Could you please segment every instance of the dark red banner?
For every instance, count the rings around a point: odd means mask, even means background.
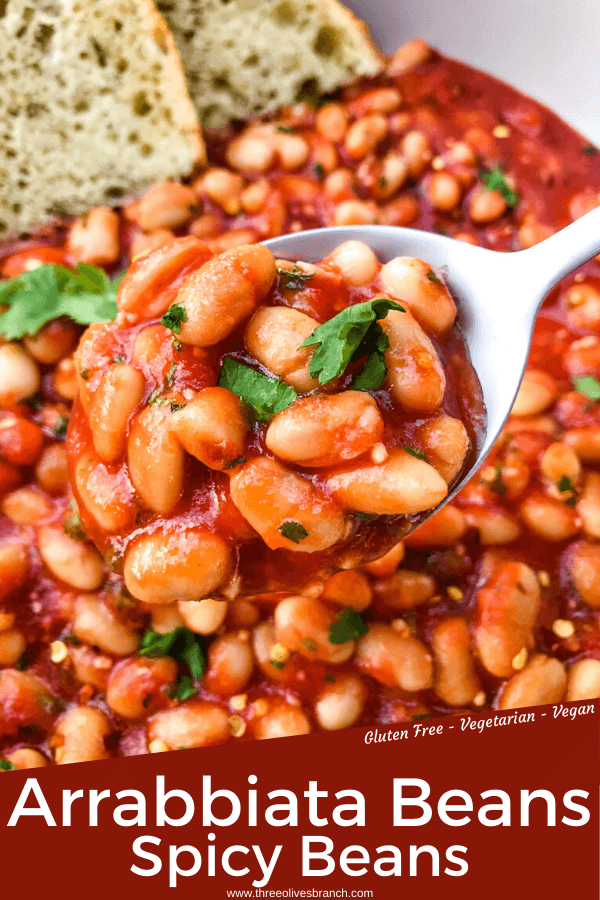
[[[173,892],[184,897],[405,897],[484,898],[563,897],[576,892],[582,899],[598,897],[598,702],[439,719],[426,719],[374,730],[364,729],[170,753],[7,774],[0,782],[0,807],[3,896],[69,897],[84,891],[86,898],[126,897],[163,898]]]

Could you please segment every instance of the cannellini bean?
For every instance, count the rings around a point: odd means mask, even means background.
[[[400,145],[400,149],[406,158],[409,164],[409,170],[411,177],[418,178],[432,159],[433,154],[429,140],[426,134],[419,130],[410,130],[402,139]]]
[[[145,505],[159,514],[166,514],[171,511],[178,501],[183,489],[184,471],[184,451],[180,442],[170,431],[171,410],[168,405],[164,407],[153,407],[147,406],[135,417],[130,426],[127,442],[127,455],[130,479]]]
[[[309,365],[314,348],[301,348],[302,343],[320,324],[309,316],[297,310],[285,307],[263,307],[256,312],[248,325],[245,335],[246,346],[250,353],[269,370],[300,391],[310,391],[318,386],[318,381],[310,376]]]
[[[430,265],[421,260],[409,257],[396,257],[382,267],[380,274],[381,283],[385,291],[395,298],[408,304],[411,312],[420,325],[439,335],[445,334],[452,326],[456,318],[456,307],[444,283],[433,273]]]
[[[182,409],[175,412],[169,419],[169,428],[188,453],[212,469],[223,470],[242,455],[248,426],[240,398],[221,387],[209,387],[202,391]]]
[[[74,471],[74,486],[83,506],[103,530],[110,533],[124,530],[130,526],[135,516],[134,491],[125,471],[121,469],[116,472],[110,470],[90,451],[82,455],[76,463]]]
[[[114,712],[126,719],[138,719],[146,716],[152,711],[151,706],[164,696],[165,689],[177,679],[177,662],[169,656],[156,659],[141,658],[128,660],[117,665],[112,671],[109,677],[106,692],[106,702]]]
[[[194,216],[197,206],[197,197],[195,192],[191,187],[174,182],[157,183],[147,190],[141,200],[127,208],[126,214],[129,219],[136,222],[143,231],[151,232],[161,229],[175,229],[185,224]]]
[[[226,155],[226,159],[229,166],[236,170],[263,174],[269,170],[274,163],[276,149],[275,144],[268,135],[257,133],[250,128],[228,144]]]
[[[331,224],[335,226],[369,224],[376,224],[378,217],[378,211],[377,207],[374,203],[355,200],[344,200],[339,202],[334,211]]]
[[[393,574],[404,557],[405,553],[404,542],[401,541],[393,546],[389,551],[379,558],[368,563],[363,567],[368,573],[377,578],[383,578]]]
[[[145,379],[141,371],[124,363],[116,363],[104,373],[92,399],[89,419],[95,450],[104,462],[114,462],[125,451],[128,422],[130,417],[141,401],[145,390]]]
[[[26,641],[22,632],[17,629],[13,629],[5,630],[0,632],[0,665],[10,666],[16,664],[26,648]]]
[[[273,682],[282,682],[288,679],[290,667],[287,659],[273,659],[273,649],[278,642],[274,625],[265,621],[257,624],[252,633],[252,643],[255,659],[262,672]]]
[[[368,463],[359,463],[342,468],[327,477],[326,484],[340,504],[346,508],[373,514],[386,515],[409,514],[433,508],[439,504],[447,494],[447,485],[435,469],[427,463],[400,449],[391,450],[386,461],[379,465]]]
[[[436,582],[432,577],[424,573],[416,572],[406,569],[399,569],[389,577],[375,584],[374,588],[375,596],[389,607],[402,610],[412,609],[430,600],[436,594]]]
[[[46,325],[34,335],[25,337],[24,342],[29,353],[40,363],[47,365],[54,365],[70,353],[77,341],[77,332],[74,324],[59,320],[55,320]]]
[[[375,254],[367,244],[356,240],[349,240],[339,245],[328,258],[327,262],[340,271],[346,282],[358,287],[366,285],[374,280],[379,269],[379,263]]]
[[[581,520],[582,525],[582,529],[586,535],[592,538],[600,539],[600,474],[593,472],[586,473],[582,492],[576,505],[577,512]]]
[[[512,661],[523,649],[528,650],[534,645],[533,630],[541,602],[539,585],[534,572],[526,564],[517,562],[497,563],[494,557],[483,556],[483,571],[488,573],[486,581],[477,593],[474,641],[477,652],[485,669],[497,677],[509,677],[514,673]]]
[[[553,403],[557,396],[557,386],[554,378],[541,370],[527,370],[525,374],[512,408],[511,415],[520,416],[534,416],[543,412]]]
[[[125,582],[130,593],[145,603],[156,604],[166,604],[181,600],[198,600],[215,590],[229,576],[232,562],[229,547],[221,538],[199,526],[186,528],[179,531],[155,532],[136,539],[129,548],[125,557],[124,572]]]
[[[44,448],[35,467],[36,480],[42,489],[51,494],[59,494],[67,488],[69,481],[66,450],[65,445],[61,443],[53,443]]]
[[[402,97],[398,89],[391,87],[381,87],[364,91],[349,103],[349,110],[352,116],[358,116],[374,112],[391,113],[398,109],[402,101]]]
[[[15,591],[22,587],[29,573],[29,553],[25,544],[16,542],[0,546],[0,600],[3,600]]]
[[[600,461],[600,427],[596,426],[588,426],[590,427],[573,428],[566,431],[562,436],[562,440],[574,449],[582,461],[586,462],[596,462]]]
[[[445,415],[441,415],[435,419],[430,420],[417,429],[417,434],[422,444],[423,449],[429,462],[449,485],[461,470],[470,446],[469,438],[463,423],[458,419]]]
[[[75,707],[66,713],[57,721],[50,743],[55,747],[55,759],[57,764],[66,764],[105,759],[109,758],[109,753],[106,747],[106,739],[112,731],[107,717],[101,710],[94,707]]]
[[[260,618],[260,611],[257,605],[249,601],[243,600],[235,600],[228,604],[227,617],[228,624],[232,627],[242,627],[246,628],[254,626]]]
[[[282,168],[288,171],[293,171],[303,166],[307,159],[309,154],[309,146],[305,139],[300,135],[296,135],[281,133],[276,133],[275,138],[276,151]]]
[[[21,487],[5,495],[2,499],[0,506],[2,513],[9,519],[19,525],[26,526],[37,526],[55,513],[55,508],[50,498],[34,487]]]
[[[274,621],[277,640],[291,652],[297,652],[308,659],[315,659],[334,664],[345,662],[352,655],[354,648],[354,641],[350,640],[340,644],[330,642],[330,626],[335,620],[335,614],[318,600],[300,596],[292,596],[281,600],[275,608]]]
[[[261,212],[264,208],[271,189],[269,182],[265,178],[248,185],[241,194],[241,205],[244,211],[251,215]]]
[[[185,280],[177,296],[177,302],[185,307],[187,319],[181,326],[180,341],[202,347],[214,345],[227,337],[242,321],[250,316],[259,300],[266,295],[276,276],[275,261],[271,252],[261,245],[246,245],[229,250],[204,265]]]
[[[217,704],[199,700],[191,700],[175,709],[159,712],[148,723],[148,742],[161,741],[171,750],[194,747],[200,747],[223,743],[229,738],[228,713]]]
[[[102,557],[92,545],[80,540],[74,540],[67,535],[61,527],[45,526],[38,531],[38,546],[42,560],[55,577],[77,590],[94,591],[101,585],[104,578],[104,569]]]
[[[229,604],[225,601],[212,598],[206,598],[199,601],[179,601],[177,607],[180,615],[188,628],[197,633],[207,635],[215,633],[223,623],[227,614]]]
[[[175,630],[176,628],[184,626],[190,627],[189,623],[185,620],[176,606],[172,605],[167,605],[163,606],[157,605],[153,605],[150,610],[152,626],[152,629],[161,634],[166,634]],[[191,605],[200,605],[196,601],[192,601]],[[184,603],[187,601],[180,601]]]
[[[114,664],[112,657],[96,651],[91,647],[84,645],[76,647],[69,647],[68,658],[73,670],[75,677],[79,683],[84,685],[89,684],[102,693],[106,692],[108,678]]]
[[[139,644],[139,639],[136,633],[120,620],[108,606],[97,596],[81,596],[76,600],[71,624],[73,632],[79,640],[91,646],[95,646],[108,653],[118,656],[125,656],[136,652]]]
[[[502,710],[551,704],[560,702],[564,695],[567,683],[567,675],[564,665],[558,660],[542,654],[536,654],[522,670],[513,676],[504,688],[500,697],[498,708]]]
[[[600,660],[589,658],[584,659],[580,659],[571,666],[568,673],[568,677],[566,701],[574,701],[600,699]]]
[[[469,207],[469,214],[472,221],[477,224],[487,224],[493,222],[505,213],[507,208],[507,203],[503,196],[496,190],[489,190],[485,188],[478,187],[471,196]]]
[[[449,212],[457,207],[461,199],[462,191],[461,183],[455,175],[450,172],[444,171],[440,171],[432,174],[427,186],[427,194],[430,201],[435,208],[445,212]]]
[[[22,401],[36,393],[40,389],[41,378],[37,363],[19,344],[9,342],[0,346],[0,409],[9,410]]]
[[[97,266],[106,266],[115,263],[119,258],[120,253],[119,230],[120,219],[118,214],[113,210],[106,207],[95,207],[84,216],[77,219],[70,228],[67,243],[67,249],[80,262]]]
[[[48,729],[51,725],[56,712],[55,699],[47,685],[42,679],[25,672],[20,672],[15,669],[5,668],[0,671],[0,736],[13,735],[25,726],[38,726],[42,729]]]
[[[386,624],[375,624],[370,626],[368,632],[358,640],[356,652],[356,664],[363,671],[384,685],[391,687],[398,687],[408,692],[422,691],[433,685],[433,666],[431,656],[424,645],[412,633],[408,627],[400,633]]]
[[[567,477],[573,487],[577,486],[581,476],[581,464],[577,454],[573,448],[562,442],[555,442],[550,445],[544,453],[540,462],[540,470],[543,476],[552,484],[557,485],[562,478]]]
[[[252,648],[247,631],[239,633],[229,633],[215,639],[211,644],[208,651],[208,663],[204,681],[208,690],[220,696],[228,697],[243,691],[251,677],[254,665],[254,660]]]
[[[568,311],[568,323],[573,328],[598,331],[600,327],[600,291],[594,284],[584,282],[571,285],[565,294]]]
[[[47,764],[46,758],[38,751],[32,748],[23,747],[14,751],[5,758],[19,769],[28,769],[41,767],[45,767]]]
[[[256,719],[253,724],[253,730],[256,739],[260,740],[303,735],[310,733],[310,724],[305,714],[300,708],[281,701],[270,708],[266,714]]]
[[[600,367],[600,337],[589,335],[573,341],[564,353],[563,358],[564,367],[570,377],[583,376],[596,373]]]
[[[185,236],[163,246],[151,253],[134,260],[120,286],[117,297],[117,305],[121,313],[126,313],[131,320],[158,318],[169,309],[177,294],[183,273],[192,271],[203,265],[212,256],[208,246],[194,236]],[[84,368],[87,364],[80,357],[78,369]]]
[[[335,573],[327,579],[319,599],[325,601],[338,604],[359,611],[366,609],[370,605],[372,598],[372,591],[367,577],[359,571],[353,570],[344,570]]]
[[[464,536],[468,526],[464,513],[456,507],[449,504],[443,507],[408,536],[406,540],[407,545],[416,547],[439,546],[452,546]]]
[[[474,667],[469,630],[464,618],[452,618],[441,621],[433,630],[432,643],[436,665],[435,692],[447,705],[459,707],[472,703],[481,686]]]
[[[358,120],[349,127],[344,139],[344,145],[347,153],[353,159],[361,159],[374,150],[377,146],[387,135],[388,127],[386,118],[379,114],[371,114]]]
[[[266,446],[279,458],[304,467],[325,467],[335,465],[356,458],[369,450],[382,438],[384,425],[376,402],[366,393],[355,391],[346,391],[338,394],[328,395],[316,395],[298,400],[290,407],[275,416],[269,426],[265,438]]]
[[[517,520],[508,512],[500,507],[494,508],[473,505],[463,507],[462,511],[469,526],[476,528],[479,533],[480,543],[485,546],[502,545],[510,543],[517,539],[521,533],[521,529]]]
[[[434,346],[423,330],[407,309],[405,313],[393,309],[380,324],[389,339],[389,348],[385,351],[385,356],[392,395],[405,409],[423,412],[432,412],[440,406],[444,397],[446,382],[444,371]]]
[[[562,502],[546,496],[538,491],[529,494],[521,503],[519,507],[519,514],[528,527],[546,540],[556,542],[565,540],[575,535],[579,529],[579,523],[575,509],[566,505]]]
[[[241,204],[240,200],[244,184],[242,177],[224,168],[210,168],[194,186],[201,194],[205,194],[215,203],[229,215],[237,215],[241,209]]]
[[[321,728],[327,731],[334,731],[353,726],[358,720],[362,714],[367,694],[367,689],[359,677],[351,675],[336,676],[335,682],[322,689],[315,701],[314,710],[316,718]]]
[[[394,54],[390,62],[388,71],[390,75],[396,76],[412,70],[418,66],[428,61],[433,54],[433,49],[423,40],[419,38],[410,41],[402,45]]]
[[[346,527],[342,510],[302,476],[285,468],[277,461],[263,457],[255,459],[232,470],[230,478],[231,499],[246,521],[259,533],[266,544],[272,549],[282,548],[302,552],[313,552],[325,549],[339,542],[346,533]],[[300,536],[297,543],[284,534],[291,527],[285,523],[299,524],[308,534],[304,537]]]
[[[575,589],[583,601],[589,606],[595,609],[600,607],[600,545],[589,543],[585,541],[579,541],[569,547],[568,565]]]
[[[173,242],[177,238],[171,229],[159,229],[148,234],[141,232],[136,235],[131,243],[130,254],[130,258],[134,261],[140,257],[144,256]],[[198,234],[192,223],[189,229],[191,234],[197,237],[205,237],[201,234]]]

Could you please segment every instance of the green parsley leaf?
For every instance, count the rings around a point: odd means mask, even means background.
[[[334,675],[330,673],[326,673],[323,677],[326,682],[333,683],[335,682],[335,677]]]
[[[185,401],[180,403],[176,401],[171,401],[170,404],[171,408],[171,412],[176,412],[181,409],[182,409],[187,405]]]
[[[334,644],[342,644],[353,639],[358,638],[366,633],[369,628],[363,618],[354,609],[347,607],[337,613],[336,617],[336,621],[329,625],[329,641]]]
[[[429,713],[427,714],[423,714],[412,716],[411,719],[413,721],[419,721],[434,717]]]
[[[38,391],[21,401],[21,403],[28,406],[35,411],[39,411],[44,405],[44,399],[42,393]]]
[[[152,630],[147,630],[143,636],[138,654],[151,658],[157,658],[169,656],[185,664],[188,668],[192,677],[197,680],[202,680],[205,669],[205,643],[201,636],[182,626],[164,635]]]
[[[418,459],[423,461],[427,461],[427,457],[423,450],[410,445],[404,444],[403,446],[405,451],[414,457]]]
[[[309,370],[311,376],[318,379],[321,384],[327,383],[344,373],[349,363],[373,354],[383,355],[389,343],[377,320],[386,317],[389,310],[405,311],[401,305],[386,298],[379,298],[348,307],[333,318],[316,328],[301,346],[306,347],[318,345],[311,358]],[[375,373],[379,378],[381,365],[372,363],[372,368],[365,380],[371,380]]]
[[[311,652],[315,652],[318,648],[316,642],[312,638],[308,637],[303,638],[301,642],[304,647]]]
[[[321,180],[325,177],[326,171],[324,167],[321,163],[317,162],[314,166],[314,173],[317,178]]]
[[[296,133],[295,129],[291,126],[286,126],[280,124],[276,126],[276,130],[278,133],[289,134],[294,134]]]
[[[63,522],[63,530],[68,536],[75,540],[83,540],[87,538],[87,535],[81,517],[76,513],[66,518]]]
[[[504,495],[507,491],[507,487],[502,478],[502,467],[499,465],[496,466],[495,474],[493,479],[488,486],[491,491],[496,494],[500,496]]]
[[[187,312],[184,304],[175,304],[161,317],[161,324],[170,330],[176,335],[181,334],[181,324],[187,322]]]
[[[29,659],[28,652],[26,649],[21,655],[15,664],[15,668],[19,671],[26,671],[29,665]]]
[[[559,480],[557,484],[557,487],[560,492],[571,491],[573,490],[570,478],[564,474]]]
[[[53,430],[54,437],[61,438],[66,436],[67,430],[69,423],[69,418],[63,415],[60,415],[57,420]]]
[[[291,291],[303,290],[307,282],[314,278],[314,273],[309,273],[302,271],[295,263],[290,270],[277,267],[277,273],[283,281],[282,287]]]
[[[484,187],[489,191],[497,191],[511,208],[517,205],[520,199],[519,194],[511,189],[506,180],[506,177],[498,163],[493,169],[482,168],[480,175]]]
[[[589,156],[597,156],[600,152],[599,148],[591,144],[583,146],[582,150],[583,154]]]
[[[190,676],[182,675],[178,679],[176,685],[176,697],[179,702],[183,702],[194,696],[198,693],[197,689],[194,685],[193,680]]]
[[[60,266],[48,265],[41,266],[12,279],[0,283],[0,306],[9,306],[5,312],[0,313],[0,331],[9,341],[34,334],[49,322],[62,316],[66,316],[83,325],[114,320],[117,314],[116,297],[120,279],[111,281],[102,269],[80,263],[73,271]]]
[[[441,285],[445,284],[444,283],[431,269],[427,274],[427,278],[432,282]]]
[[[278,379],[271,379],[266,375],[238,361],[228,357],[223,362],[220,375],[218,381],[218,385],[237,395],[249,406],[255,411],[257,421],[264,422],[268,421],[277,413],[289,407],[297,398],[297,394],[294,388]]]
[[[371,514],[360,511],[354,511],[353,513],[354,517],[365,523],[369,522],[376,518],[377,518],[376,514]]]
[[[368,357],[364,367],[353,379],[351,386],[354,390],[376,391],[380,388],[387,374],[387,367],[385,360],[384,352],[377,349]],[[382,337],[388,337],[384,334],[379,325],[375,326],[381,330]]]
[[[582,376],[574,379],[573,384],[576,391],[592,400],[596,401],[600,400],[600,383],[594,376]]]
[[[123,354],[118,354],[113,360],[113,364],[121,363],[125,362],[125,355]]]
[[[238,456],[225,466],[223,470],[228,470],[236,467],[247,462],[247,459],[243,456]]]
[[[274,668],[278,670],[282,670],[285,666],[285,662],[271,659],[270,663]]]
[[[18,767],[8,760],[0,759],[0,770],[5,771],[14,771],[18,770]]]
[[[76,647],[81,645],[81,641],[72,633],[68,633],[61,637],[61,640],[65,643],[69,643]]]
[[[164,382],[165,387],[170,387],[173,385],[175,376],[176,368],[176,363],[172,362],[170,367],[165,377]]]
[[[83,379],[85,381],[89,381],[90,375],[90,370],[88,369],[80,369],[79,373]]]
[[[300,522],[289,520],[280,525],[278,529],[282,536],[291,541],[297,544],[302,540],[309,536],[309,533]]]

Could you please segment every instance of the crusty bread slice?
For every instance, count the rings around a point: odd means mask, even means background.
[[[80,213],[94,205],[112,205],[143,190],[156,181],[189,173],[197,160],[204,158],[204,148],[170,31],[149,0],[0,0],[0,237],[18,234],[56,217]]]
[[[249,118],[293,102],[308,89],[317,94],[328,93],[360,76],[377,74],[383,67],[382,55],[370,40],[366,26],[336,0],[156,0],[158,8],[168,22],[181,55],[190,93],[202,124],[209,127],[222,125],[231,120]]]

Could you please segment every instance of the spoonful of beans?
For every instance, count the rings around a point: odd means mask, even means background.
[[[213,258],[205,243],[188,236],[135,261],[119,288],[117,321],[90,326],[75,355],[81,382],[67,436],[72,484],[87,531],[134,597],[151,604],[218,596],[230,599],[284,591],[319,595],[330,574],[380,557],[455,494],[487,455],[508,416],[524,370],[536,312],[545,295],[563,276],[600,251],[600,210],[595,210],[545,242],[525,251],[505,255],[426,232],[383,226],[329,228],[283,236],[261,245],[240,246]]]

